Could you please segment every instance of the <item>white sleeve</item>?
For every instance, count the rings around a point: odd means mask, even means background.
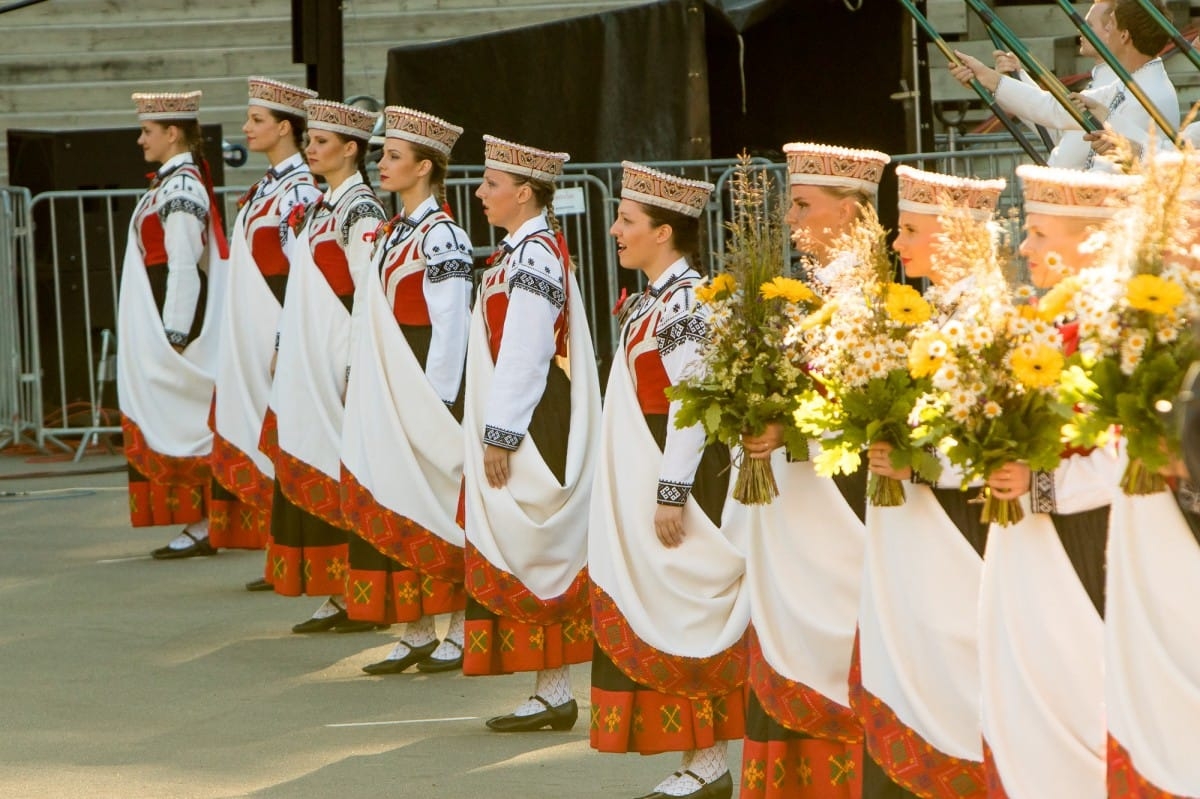
[[[203,185],[190,174],[173,176],[160,190],[164,196],[158,212],[163,227],[168,271],[165,298],[162,311],[163,326],[169,342],[176,346],[186,344],[195,316],[201,288],[199,265],[204,251],[209,212],[209,199]]]
[[[555,326],[566,301],[562,265],[545,244],[536,240],[523,242],[510,256],[507,267],[509,301],[486,412],[484,436],[485,443],[511,450],[517,449],[525,437],[533,413],[544,392],[551,361],[556,353]]]
[[[702,358],[702,348],[708,339],[709,329],[706,319],[700,314],[694,313],[691,287],[676,289],[666,301],[667,307],[657,324],[655,332],[659,354],[670,383],[674,385],[699,366]],[[680,408],[680,401],[672,400],[668,407],[666,435],[657,493],[658,504],[667,505],[683,505],[690,493],[704,451],[706,435],[700,423],[681,429],[676,428],[675,420]]]
[[[1049,91],[1022,82],[1007,76],[1002,76],[994,94],[996,100],[1005,110],[1027,122],[1061,130],[1078,130],[1082,128]],[[1111,83],[1103,87],[1085,90],[1080,93],[1105,105],[1110,103],[1117,90]]]
[[[1054,472],[1034,472],[1031,478],[1030,504],[1033,512],[1064,514],[1078,513],[1111,504],[1114,493],[1117,489],[1123,465],[1113,446],[1096,449],[1087,454],[1075,454],[1063,460]]]
[[[425,367],[426,378],[445,404],[452,405],[456,399],[462,382],[470,324],[472,248],[465,231],[447,220],[438,223],[425,234],[422,245],[426,266],[423,282],[423,289],[432,326],[431,339]]]
[[[1158,126],[1152,121],[1149,113],[1137,98],[1126,90],[1122,102],[1112,111],[1108,121],[1113,130],[1138,145],[1144,153],[1152,136],[1156,147],[1159,152],[1174,149],[1173,145]],[[1177,95],[1168,78],[1164,75],[1152,75],[1145,81],[1137,81],[1138,86],[1171,126],[1177,128],[1179,124],[1179,107]],[[1123,88],[1118,80],[1115,88]]]

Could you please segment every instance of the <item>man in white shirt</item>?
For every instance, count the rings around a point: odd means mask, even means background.
[[[1099,39],[1133,77],[1137,84],[1172,127],[1178,126],[1180,117],[1177,95],[1157,54],[1168,41],[1168,35],[1149,15],[1137,0],[1099,0],[1089,9],[1086,20]],[[963,65],[950,67],[952,74],[962,82],[973,77],[991,91],[1002,108],[1029,122],[1060,130],[1082,132],[1080,126],[1049,92],[1004,75],[963,53],[956,53]],[[1093,88],[1072,96],[1085,105],[1114,133],[1129,140],[1140,153],[1153,139],[1156,149],[1169,149],[1172,145],[1153,124],[1147,111],[1128,91],[1127,87],[1106,68],[1094,72]],[[1080,140],[1090,142],[1091,150],[1083,153],[1072,138],[1068,152],[1059,153],[1063,142],[1055,150],[1060,156],[1051,161],[1051,165],[1068,168],[1111,170],[1113,165],[1095,156],[1111,151],[1114,145],[1111,135],[1098,133],[1082,135]],[[1081,46],[1081,54],[1090,54]]]

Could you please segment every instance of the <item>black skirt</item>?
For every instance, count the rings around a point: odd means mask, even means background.
[[[571,411],[570,380],[557,362],[552,362],[549,368],[546,385],[540,400],[534,410],[528,429],[528,435],[545,463],[560,484],[565,484],[565,474]]]
[[[401,325],[399,327],[415,357],[422,369],[426,368],[432,337],[432,326],[418,325]],[[465,379],[460,379],[460,388],[454,403],[450,408],[455,420],[461,424],[463,416],[463,407],[465,387]]]
[[[156,307],[160,316],[164,307],[167,289],[169,269],[166,264],[146,267],[146,273]],[[205,316],[207,293],[207,275],[205,271],[197,269],[200,281],[200,289],[191,326],[187,333],[187,337],[184,347],[199,336],[202,329]]]
[[[1072,514],[1050,514],[1061,544],[1079,579],[1101,618],[1104,618],[1106,569],[1106,552],[1109,524],[1110,506],[1103,507]]]
[[[932,491],[940,506],[971,546],[982,558],[984,554],[989,526],[981,521],[982,506],[974,500],[977,490],[964,491],[959,489],[933,487]]]
[[[850,474],[834,474],[833,479],[839,491],[848,505],[854,512],[861,522],[865,522],[866,502],[866,490],[869,473],[866,468],[861,468]]]

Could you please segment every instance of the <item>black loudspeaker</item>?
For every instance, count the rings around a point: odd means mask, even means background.
[[[146,163],[137,144],[139,127],[58,131],[10,129],[7,133],[10,185],[27,187],[35,198],[33,216],[39,337],[45,403],[56,409],[64,398],[68,404],[89,397],[86,339],[91,338],[94,354],[99,352],[100,330],[117,328],[113,268],[118,271],[124,255],[128,228],[137,198],[36,198],[44,192],[147,188],[147,174],[158,166]],[[215,185],[224,185],[221,125],[202,125],[206,155]],[[115,393],[108,391],[106,403],[115,405]],[[63,357],[60,371],[58,358],[59,346]],[[56,282],[54,267],[56,253],[58,269]]]

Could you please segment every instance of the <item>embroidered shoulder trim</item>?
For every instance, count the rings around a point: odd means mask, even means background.
[[[341,240],[344,246],[348,241],[350,232],[356,223],[365,218],[374,219],[381,223],[386,220],[379,204],[373,201],[360,201],[351,206],[340,228]]]
[[[1030,499],[1032,513],[1057,513],[1057,507],[1055,489],[1055,479],[1054,472],[1039,470],[1032,473],[1031,482],[1031,494]]]
[[[472,263],[464,260],[457,259],[435,263],[427,263],[426,272],[431,283],[439,283],[451,278],[461,278],[471,281]]]
[[[692,488],[692,484],[659,480],[657,494],[657,505],[681,506],[685,505]]]
[[[522,269],[514,269],[509,272],[508,283],[511,289],[520,289],[542,297],[557,309],[562,309],[566,300],[565,290],[547,279]]]
[[[661,356],[666,356],[685,343],[690,342],[701,344],[708,342],[708,325],[704,319],[694,314],[689,314],[678,318],[656,332],[656,339],[659,351]]]
[[[171,213],[181,212],[194,216],[203,224],[207,224],[208,218],[208,211],[204,206],[188,197],[175,197],[165,202],[158,208],[157,212],[161,222],[165,224],[168,217]]]
[[[514,451],[519,447],[524,438],[525,434],[507,430],[489,425],[485,426],[484,441],[485,444],[499,447],[507,450]]]

